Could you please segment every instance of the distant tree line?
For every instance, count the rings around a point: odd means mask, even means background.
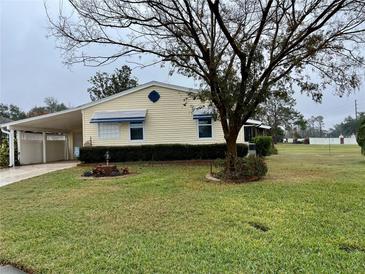
[[[66,110],[67,108],[65,104],[58,102],[58,100],[52,97],[48,97],[44,99],[44,106],[35,106],[28,111],[28,112],[21,110],[19,106],[12,104],[7,105],[7,104],[0,103],[0,122],[5,123],[10,121],[14,121],[26,118],[28,118],[59,111]]]
[[[346,137],[350,137],[356,135],[360,126],[362,120],[365,119],[365,112],[359,113],[359,117],[356,119],[350,116],[346,117],[343,121],[339,123],[334,125],[333,128],[327,129],[329,130],[324,129],[325,124],[324,121],[324,117],[320,115],[318,116],[312,116],[306,120],[304,117],[301,117],[289,125],[286,129],[286,137],[297,139],[297,138],[316,137],[325,137],[329,136],[336,137],[342,136]]]
[[[132,70],[128,65],[124,65],[120,68],[118,68],[112,73],[98,72],[88,80],[91,85],[87,90],[92,101],[98,100],[121,92],[127,89],[134,87],[138,85],[138,80],[132,74]],[[45,97],[43,106],[35,106],[27,112],[22,110],[17,106],[13,104],[6,104],[0,103],[0,124],[8,122],[37,116],[64,110],[67,109],[66,105],[53,97]]]
[[[320,116],[312,116],[308,119],[307,120],[307,126],[305,130],[305,135],[308,137],[325,137],[327,133],[327,132],[324,128],[325,125],[323,116],[319,115]]]
[[[318,116],[311,116],[310,118],[306,119],[305,119],[303,115],[299,115],[296,120],[295,120],[285,128],[286,132],[285,137],[287,138],[291,138],[295,139],[311,137],[325,137],[327,133],[327,132],[324,128],[324,117],[320,115]]]
[[[330,133],[334,136],[337,136],[342,135],[346,137],[349,137],[356,134],[357,133],[361,123],[361,119],[365,119],[365,112],[361,112],[363,113],[359,113],[359,115],[358,119],[356,119],[350,116],[346,117],[342,123],[337,124],[331,129],[332,133]]]

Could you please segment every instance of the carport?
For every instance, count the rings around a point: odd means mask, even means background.
[[[82,146],[82,118],[81,107],[67,110],[11,122],[1,125],[1,131],[9,136],[9,166],[15,166],[16,156],[21,165],[27,164],[44,163],[66,160],[73,160],[77,156],[79,148]],[[18,153],[15,156],[15,151],[16,145]]]

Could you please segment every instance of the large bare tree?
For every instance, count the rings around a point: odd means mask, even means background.
[[[361,48],[364,43],[365,0],[192,0],[68,0],[74,13],[65,15],[62,10],[57,18],[50,18],[52,34],[60,39],[60,44],[66,54],[66,63],[82,62],[91,65],[99,65],[124,57],[143,54],[155,55],[157,62],[171,62],[174,71],[199,79],[207,92],[201,94],[215,106],[222,125],[227,146],[229,165],[232,171],[236,155],[236,142],[239,131],[248,118],[254,114],[257,106],[269,96],[271,91],[279,88],[283,90],[298,86],[303,93],[310,95],[316,100],[320,100],[324,89],[328,86],[336,87],[336,92],[341,95],[358,87],[360,82],[359,70],[364,64]],[[95,45],[111,46],[114,52],[104,56],[92,53]],[[313,77],[316,71],[320,77]]]

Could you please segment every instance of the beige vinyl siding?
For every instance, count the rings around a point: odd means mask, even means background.
[[[90,107],[82,110],[83,118],[83,142],[92,140],[92,146],[116,146],[146,144],[170,144],[174,143],[189,144],[197,144],[220,143],[225,142],[220,121],[213,121],[212,130],[213,134],[212,138],[206,139],[199,139],[198,134],[197,120],[193,119],[192,110],[192,106],[196,106],[201,105],[201,102],[189,98],[187,93],[182,91],[172,90],[157,86],[153,86]],[[95,111],[111,111],[132,110],[135,109],[147,109],[146,119],[144,123],[144,140],[140,141],[130,141],[129,122],[120,123],[120,138],[116,140],[99,139],[98,134],[98,124],[90,123],[91,118]],[[148,94],[153,90],[159,91],[160,99],[155,104],[148,99]],[[239,136],[238,142],[243,142],[243,135]]]

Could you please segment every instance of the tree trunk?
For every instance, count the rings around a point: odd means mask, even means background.
[[[226,171],[230,174],[235,173],[236,169],[237,155],[237,140],[238,134],[230,134],[226,140],[227,148]]]
[[[278,140],[277,141],[276,128],[273,128],[271,131],[272,143],[272,145],[273,147],[275,143],[276,144]]]

